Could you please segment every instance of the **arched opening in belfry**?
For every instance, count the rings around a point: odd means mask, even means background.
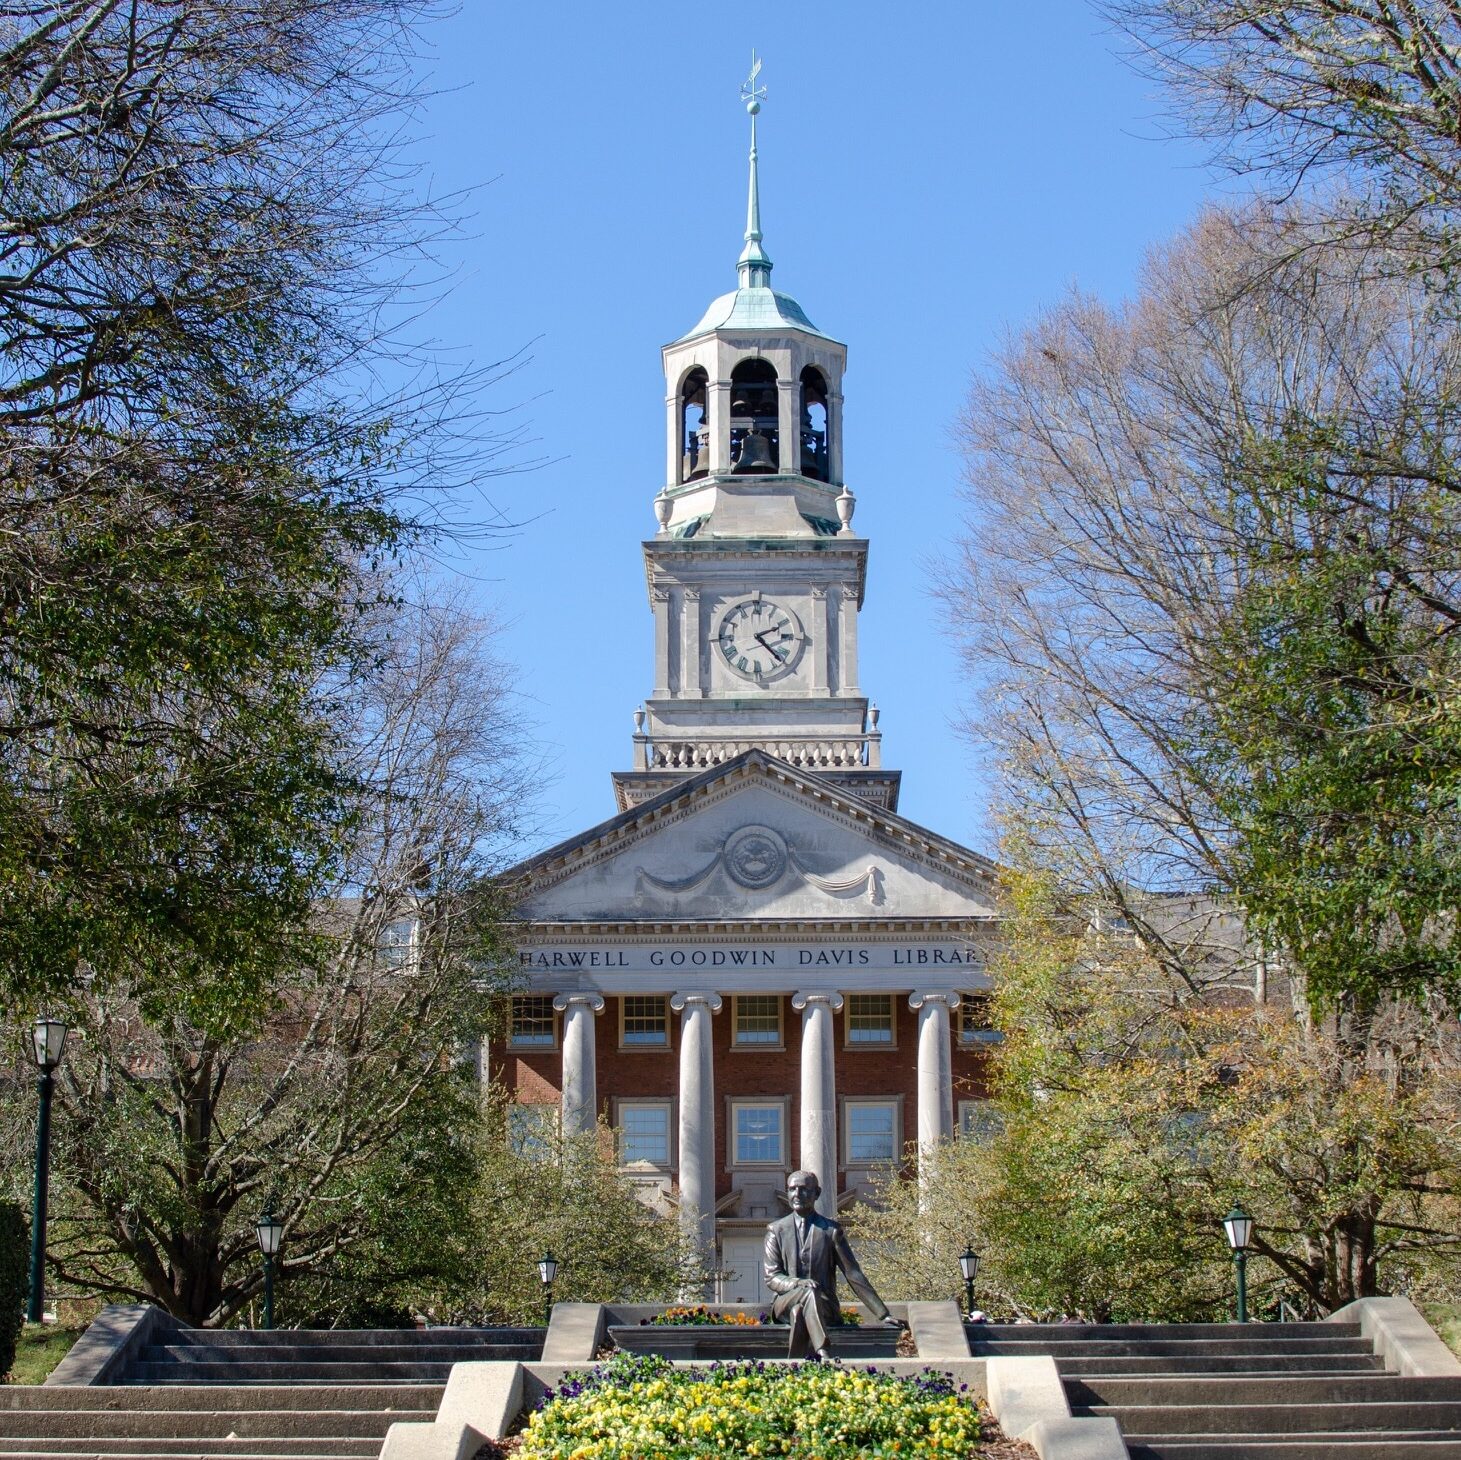
[[[777,378],[774,367],[764,358],[745,359],[733,368],[731,379],[731,431],[730,446],[734,472],[739,474],[772,473],[778,471],[779,455],[778,428],[779,416]]]
[[[830,480],[830,441],[828,395],[825,378],[815,367],[809,366],[802,370],[800,380],[801,471],[803,475],[825,482]]]
[[[682,462],[680,480],[686,482],[705,476],[709,470],[711,457],[707,408],[708,375],[704,369],[697,367],[688,373],[681,387],[680,402],[682,446]]]

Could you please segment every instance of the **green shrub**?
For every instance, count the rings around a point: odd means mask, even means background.
[[[22,1209],[14,1202],[0,1201],[0,1377],[8,1375],[14,1363],[17,1339],[21,1330],[28,1280],[29,1228]]]

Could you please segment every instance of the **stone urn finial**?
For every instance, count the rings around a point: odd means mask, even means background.
[[[851,533],[851,523],[856,504],[856,498],[845,485],[835,501],[835,505],[841,525],[840,535]]]
[[[668,529],[668,525],[672,510],[672,504],[670,498],[662,491],[654,500],[654,510],[658,525],[660,535],[664,535]]]

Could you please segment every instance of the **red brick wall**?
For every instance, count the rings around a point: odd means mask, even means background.
[[[790,1096],[789,1156],[794,1161],[798,1153],[801,1014],[791,1008],[789,994],[782,996],[782,1024],[785,1047],[781,1050],[732,1048],[733,1010],[730,996],[712,1022],[716,1121],[716,1190],[719,1197],[732,1189],[727,1159],[726,1096]],[[836,1086],[839,1096],[903,1097],[904,1144],[917,1140],[917,1013],[909,1008],[906,993],[894,995],[896,1047],[889,1049],[845,1049],[845,1010],[835,1015]],[[670,1098],[678,1095],[679,1015],[669,1014],[670,1048],[657,1050],[619,1047],[620,998],[606,995],[606,1007],[596,1021],[597,1094],[602,1115],[611,1119],[614,1098]],[[560,1051],[519,1052],[497,1049],[491,1052],[490,1069],[523,1103],[555,1103],[560,1099],[561,1057]],[[958,1100],[987,1096],[983,1051],[961,1047],[953,1038],[952,1068],[956,1120]]]

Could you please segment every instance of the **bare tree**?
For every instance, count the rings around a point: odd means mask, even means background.
[[[1183,125],[1216,143],[1221,161],[1239,170],[1258,170],[1285,191],[1322,181],[1338,188],[1330,213],[1330,238],[1385,235],[1395,251],[1389,261],[1427,268],[1453,266],[1461,211],[1461,12],[1446,0],[1162,0],[1098,0],[1099,6],[1138,42],[1140,59],[1165,83]]]

